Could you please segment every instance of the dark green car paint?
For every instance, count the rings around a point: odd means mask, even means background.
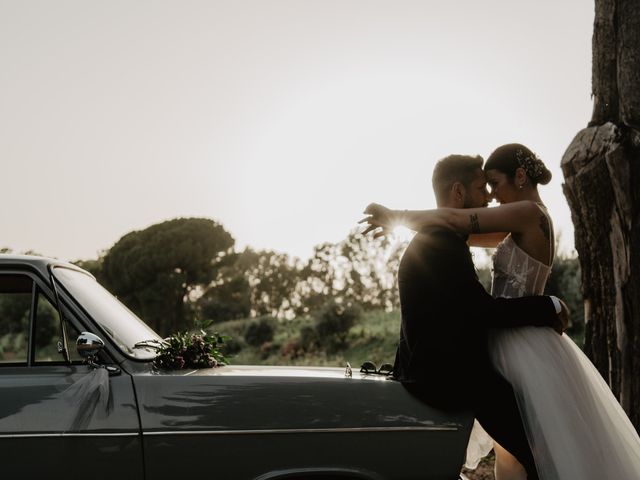
[[[61,288],[59,292],[64,315],[77,329],[96,333],[106,342],[101,361],[119,366],[120,373],[110,377],[111,401],[109,412],[77,420],[78,412],[61,393],[90,370],[86,365],[0,365],[0,460],[3,472],[19,474],[26,478],[86,478],[87,471],[90,478],[174,479],[178,476],[204,475],[219,479],[262,480],[282,478],[456,479],[462,464],[472,421],[468,414],[446,414],[428,407],[408,394],[399,383],[382,376],[357,374],[348,379],[341,368],[231,366],[194,371],[156,372],[149,361],[136,361],[119,350],[100,326]],[[22,272],[34,278],[45,293],[52,295],[46,269],[58,261],[34,257],[0,255],[0,274]]]

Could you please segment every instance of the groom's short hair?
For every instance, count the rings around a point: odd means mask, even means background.
[[[480,155],[473,156],[453,154],[439,160],[434,168],[432,178],[432,184],[436,199],[439,204],[445,202],[454,183],[458,182],[468,188],[475,177],[477,169],[481,169],[484,161]]]

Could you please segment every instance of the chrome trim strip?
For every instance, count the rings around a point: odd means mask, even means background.
[[[19,433],[9,434],[0,434],[0,439],[7,438],[49,438],[72,437],[132,437],[139,436],[139,433],[134,432],[124,433],[68,433],[65,432],[61,433],[27,433],[23,434]]]
[[[438,426],[430,427],[364,427],[342,428],[327,428],[293,429],[267,429],[245,430],[200,430],[178,431],[155,431],[143,432],[143,436],[172,435],[235,435],[258,434],[288,434],[311,433],[351,433],[374,432],[391,432],[414,431],[459,431],[457,427]]]

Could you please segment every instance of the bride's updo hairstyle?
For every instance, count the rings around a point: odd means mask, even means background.
[[[513,144],[508,144],[498,147],[488,158],[484,167],[485,171],[493,169],[497,170],[507,175],[510,179],[514,179],[517,168],[523,168],[529,179],[534,186],[538,184],[546,185],[550,182],[552,175],[541,160],[529,149],[525,145],[515,143]]]

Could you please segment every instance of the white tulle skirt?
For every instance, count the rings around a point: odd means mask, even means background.
[[[632,424],[607,385],[591,362],[569,337],[559,335],[549,328],[525,327],[496,331],[491,334],[489,347],[494,366],[510,382],[513,387],[539,475],[542,480],[600,480],[605,479],[640,480],[640,439]],[[471,467],[491,449],[487,447],[489,437],[478,425],[473,429],[467,456],[467,464]]]

